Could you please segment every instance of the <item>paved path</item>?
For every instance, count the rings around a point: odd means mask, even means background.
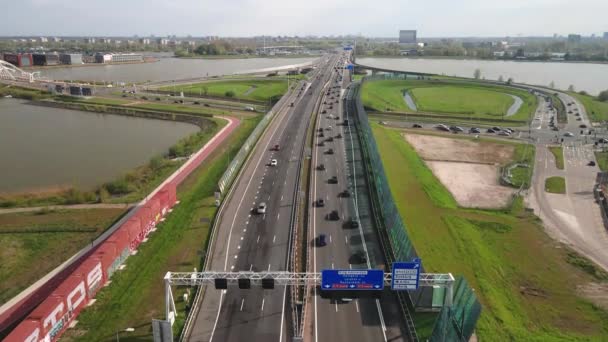
[[[119,203],[115,204],[103,203],[99,203],[97,204],[87,204],[65,205],[37,206],[39,207],[28,207],[12,208],[0,209],[0,214],[20,213],[25,212],[33,212],[43,210],[68,210],[91,209],[125,209],[133,207],[136,203]]]

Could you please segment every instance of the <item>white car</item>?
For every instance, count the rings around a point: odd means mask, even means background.
[[[270,166],[277,166],[278,163],[277,159],[271,159],[270,164]]]
[[[567,132],[563,135],[566,137],[573,137],[574,135],[574,134],[570,132]]]
[[[257,208],[257,213],[260,214],[265,214],[266,212],[267,206],[265,202],[263,202],[259,204]]]

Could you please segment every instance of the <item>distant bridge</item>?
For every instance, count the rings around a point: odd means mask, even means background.
[[[19,68],[12,64],[2,60],[0,60],[0,80],[17,81],[23,81],[32,83],[33,82],[40,79],[40,72],[36,71],[37,72],[27,72]]]
[[[362,69],[366,69],[371,70],[373,75],[374,74],[380,72],[399,74],[404,74],[418,76],[437,76],[437,74],[428,73],[424,73],[411,71],[405,71],[389,69],[382,68],[363,65],[356,62],[356,60],[355,56],[351,56],[351,63],[357,67]]]

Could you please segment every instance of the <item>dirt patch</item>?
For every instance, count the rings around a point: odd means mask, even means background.
[[[578,286],[576,291],[581,295],[586,298],[590,301],[595,305],[604,309],[604,310],[608,310],[608,283],[598,283],[592,282],[587,284]]]
[[[430,161],[425,161],[436,176],[452,194],[460,206],[466,207],[485,208],[497,208],[504,207],[508,205],[515,190],[498,184],[499,167],[494,165],[456,162]]]
[[[511,161],[515,148],[515,146],[485,141],[475,141],[464,139],[457,139],[430,135],[410,134],[402,134],[405,138],[414,148],[423,159],[428,160],[453,161],[463,162],[484,163],[497,164],[504,165]]]

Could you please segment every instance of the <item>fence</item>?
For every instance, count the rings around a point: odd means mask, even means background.
[[[359,93],[361,84],[354,83],[347,96],[347,100],[353,108],[354,115],[362,147],[362,154],[369,183],[370,196],[374,213],[377,217],[379,234],[383,237],[387,261],[390,265],[395,261],[406,261],[418,257],[392,196],[375,140],[372,133],[366,113],[363,107]],[[463,278],[459,277],[455,285],[453,304],[451,308],[443,307],[444,292],[440,289],[422,288],[416,291],[407,292],[407,296],[400,293],[400,297],[407,297],[410,306],[421,309],[434,310],[440,310],[430,341],[468,341],[473,332],[481,311],[481,306],[474,293]],[[372,78],[379,79],[379,75]],[[364,77],[363,82],[369,79]]]

